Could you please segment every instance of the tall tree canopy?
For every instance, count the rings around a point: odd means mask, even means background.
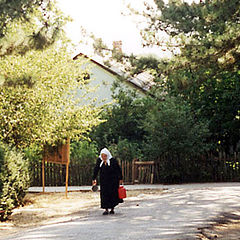
[[[88,131],[93,126],[97,124],[98,120],[97,115],[99,110],[90,104],[86,105],[84,97],[80,99],[75,97],[77,96],[76,90],[82,88],[86,85],[80,66],[84,60],[79,60],[73,61],[66,51],[66,48],[57,48],[52,47],[44,51],[29,51],[24,56],[18,55],[11,55],[1,59],[0,72],[1,83],[0,88],[1,101],[0,102],[0,138],[5,142],[13,144],[17,146],[27,146],[34,142],[44,142],[53,143],[59,139],[65,139],[68,137],[78,137]]]
[[[80,66],[85,63],[81,59],[73,61],[71,54],[66,44],[66,39],[63,34],[62,27],[66,22],[67,19],[56,7],[53,0],[29,1],[25,0],[15,1],[2,1],[0,3],[0,107],[0,141],[2,141],[20,148],[28,146],[34,143],[46,143],[53,144],[57,141],[68,138],[78,138],[90,131],[91,127],[97,125],[99,121],[98,118],[99,109],[93,106],[91,102],[86,103],[84,96],[84,92],[87,92],[87,81],[83,79],[86,70]],[[77,97],[77,89],[84,89],[83,93],[81,97]]]
[[[62,28],[63,26],[69,18],[65,17],[61,11],[56,7],[54,0],[37,0],[31,1],[27,0],[11,1],[0,0],[0,55],[13,54],[18,53],[23,54],[31,49],[43,49],[53,44],[63,33]]]
[[[171,94],[178,95],[190,102],[198,117],[206,118],[210,120],[210,129],[212,133],[212,140],[217,143],[226,148],[232,147],[236,148],[240,138],[240,73],[239,69],[240,59],[240,2],[237,0],[207,0],[196,3],[189,4],[181,0],[169,0],[168,2],[161,0],[155,0],[153,5],[146,4],[145,10],[142,14],[148,24],[146,28],[142,30],[144,45],[155,45],[170,50],[174,57],[167,61],[165,60],[159,62],[157,69],[159,76],[165,76],[164,81],[160,81],[161,85]],[[169,37],[164,41],[166,33]],[[159,87],[159,91],[164,90]]]

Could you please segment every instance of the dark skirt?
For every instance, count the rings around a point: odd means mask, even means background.
[[[118,205],[121,201],[118,196],[118,184],[111,182],[110,183],[100,184],[101,189],[100,192],[101,204],[101,208],[105,209],[109,208],[113,208]]]

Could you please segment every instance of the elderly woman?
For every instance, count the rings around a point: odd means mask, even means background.
[[[97,183],[96,179],[99,171],[100,171],[100,192],[101,204],[101,208],[105,209],[103,215],[105,215],[109,214],[109,208],[110,210],[110,214],[115,214],[114,213],[114,207],[118,205],[118,204],[123,201],[118,197],[118,192],[119,184],[121,184],[124,182],[122,180],[123,178],[121,169],[116,159],[112,157],[111,153],[108,151],[109,150],[105,148],[101,150],[99,157],[96,162],[96,165],[94,169],[92,185],[96,185]]]

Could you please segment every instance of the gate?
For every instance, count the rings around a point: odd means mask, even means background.
[[[136,159],[134,159],[132,165],[132,184],[138,183],[147,184],[145,183],[153,184],[154,174],[154,161],[147,161],[145,162],[139,161]]]

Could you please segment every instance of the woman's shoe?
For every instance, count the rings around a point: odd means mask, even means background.
[[[103,215],[108,215],[108,211],[106,209],[103,213]]]
[[[110,214],[114,214],[115,213],[113,209],[110,211]]]

